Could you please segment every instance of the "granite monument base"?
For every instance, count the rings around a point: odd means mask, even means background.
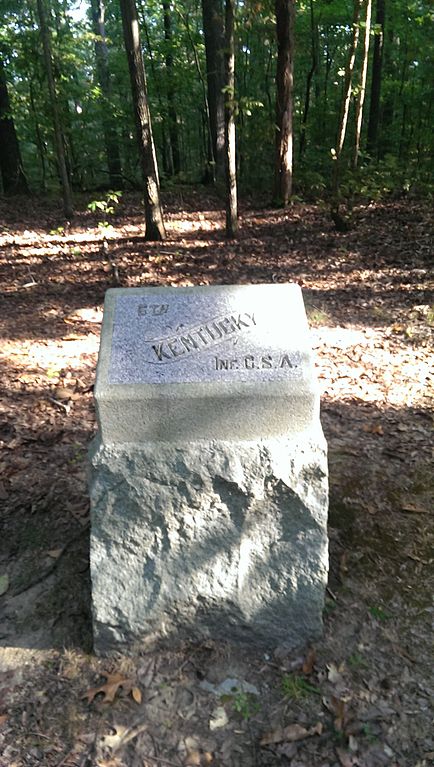
[[[188,443],[151,442],[105,445],[97,437],[91,449],[91,566],[95,651],[101,654],[137,645],[152,646],[175,637],[197,640],[209,637],[253,645],[270,650],[279,647],[290,650],[318,638],[322,630],[322,612],[328,566],[326,444],[319,424],[300,434],[247,441],[202,440]]]

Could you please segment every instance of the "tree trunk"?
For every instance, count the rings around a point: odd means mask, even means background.
[[[291,197],[292,189],[293,157],[293,67],[294,43],[295,0],[275,0],[277,44],[276,99],[276,152],[274,197],[276,202],[287,206]]]
[[[156,92],[159,107],[161,116],[165,113],[165,108],[161,94],[163,89],[160,76],[155,65],[153,50],[146,22],[144,4],[142,1],[140,4],[140,22],[145,35],[146,53],[149,59],[150,69],[152,78]],[[171,154],[169,144],[167,137],[165,123],[163,119],[161,126],[161,139],[160,150],[162,158],[164,174],[170,175],[173,171]]]
[[[300,158],[303,157],[306,147],[306,138],[307,122],[310,105],[310,97],[312,80],[317,67],[318,59],[318,52],[317,29],[314,16],[313,0],[310,0],[310,13],[311,35],[311,65],[307,74],[305,98],[300,137],[300,143],[299,152]]]
[[[370,36],[371,18],[372,0],[366,0],[366,12],[364,36],[363,58],[358,97],[356,103],[355,126],[355,139],[352,163],[353,171],[357,168],[360,146],[360,141],[363,117],[363,111],[366,89],[366,84],[368,64],[369,52]]]
[[[352,26],[352,35],[345,72],[341,109],[337,136],[336,147],[333,154],[331,216],[337,229],[343,231],[348,228],[348,224],[341,215],[339,210],[340,206],[339,193],[341,156],[346,134],[351,97],[351,91],[352,79],[359,36],[359,19],[362,2],[364,0],[354,0],[354,10]]]
[[[22,164],[18,140],[12,115],[7,85],[6,74],[4,68],[3,62],[0,58],[0,169],[4,193],[7,195],[22,194],[28,194],[29,190],[23,169]]]
[[[225,74],[224,54],[223,10],[221,0],[202,0],[203,27],[204,31],[207,75],[207,85],[211,135],[212,139],[212,158],[215,165],[215,176],[219,181],[223,180],[225,173],[225,104],[223,91]]]
[[[41,190],[44,194],[46,191],[46,172],[45,153],[45,149],[40,127],[39,124],[37,111],[34,99],[34,90],[32,80],[29,80],[29,99],[35,127],[36,142],[41,168]]]
[[[165,234],[162,211],[160,200],[160,193],[158,171],[147,95],[146,78],[140,42],[137,12],[135,0],[120,0],[125,46],[129,68],[138,144],[144,187],[144,198],[146,229],[145,239],[151,241],[164,240]]]
[[[164,32],[166,46],[165,62],[167,78],[167,91],[168,111],[169,135],[172,163],[172,170],[175,175],[179,174],[180,170],[180,156],[179,139],[177,115],[175,105],[174,69],[173,64],[171,11],[170,4],[170,0],[163,0],[163,10]]]
[[[202,88],[204,108],[206,122],[207,134],[205,148],[205,154],[207,157],[207,164],[204,176],[204,183],[215,182],[215,166],[212,149],[212,137],[209,105],[208,100],[207,85],[203,76],[199,57],[197,47],[191,33],[188,14],[183,15],[178,11],[179,14],[184,23],[193,54],[195,65]]]
[[[61,127],[55,84],[53,74],[51,44],[50,32],[47,22],[44,4],[45,0],[37,0],[37,8],[44,53],[44,59],[48,85],[54,132],[55,143],[59,173],[62,187],[64,215],[69,220],[73,215],[73,205],[70,184],[67,170],[64,147],[64,140]]]
[[[228,237],[235,237],[238,230],[237,191],[236,162],[235,106],[235,58],[234,25],[234,10],[235,0],[225,0],[225,91],[226,95],[225,106],[225,138],[226,182],[226,233]]]
[[[376,31],[375,36],[372,67],[372,73],[370,103],[367,136],[367,152],[373,156],[377,154],[378,146],[378,132],[380,117],[380,100],[383,65],[384,37],[385,15],[385,0],[377,0],[375,25],[380,28],[380,32]]]
[[[97,76],[103,98],[103,124],[104,140],[110,184],[114,190],[122,186],[122,171],[118,138],[112,114],[111,97],[111,88],[108,50],[105,27],[105,11],[104,0],[91,0],[91,10],[93,30],[95,37],[94,42]]]

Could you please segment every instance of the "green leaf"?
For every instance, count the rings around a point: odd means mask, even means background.
[[[9,588],[9,576],[6,574],[0,576],[0,596],[4,595],[7,592]]]

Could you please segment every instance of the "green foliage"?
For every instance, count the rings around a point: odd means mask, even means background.
[[[115,213],[115,207],[119,202],[123,192],[117,191],[109,191],[103,199],[95,200],[91,201],[87,206],[88,210],[94,212],[99,211],[104,214],[104,219],[97,224],[101,228],[106,228],[110,227],[107,217]]]
[[[301,676],[294,674],[285,674],[282,679],[282,691],[285,697],[296,700],[306,697],[311,694],[320,694],[320,690],[315,686],[311,684]]]
[[[354,104],[359,88],[361,45],[357,53],[346,142],[342,158],[342,198],[377,200],[391,194],[432,194],[434,171],[432,131],[432,61],[434,54],[431,7],[427,0],[400,0],[388,7],[384,54],[378,146],[370,158],[365,152],[372,71],[369,67],[359,166],[356,173],[349,172],[354,135]],[[105,139],[107,115],[111,117],[120,151],[123,181],[137,187],[141,182],[119,5],[117,0],[106,1],[106,37],[111,94],[104,96],[96,71],[95,40],[88,3],[78,5],[75,0],[45,0],[53,47],[53,64],[69,172],[75,189],[108,189],[109,184]],[[206,58],[200,3],[178,0],[171,10],[172,41],[164,36],[163,11],[161,0],[137,1],[153,128],[162,182],[170,181],[169,91],[173,93],[181,151],[181,177],[187,184],[201,179],[207,157],[208,136],[205,115]],[[327,196],[330,184],[330,150],[335,146],[343,80],[351,31],[352,3],[339,0],[316,4],[303,0],[297,4],[294,93],[294,193],[302,199],[315,199]],[[229,94],[236,104],[238,180],[242,191],[271,193],[274,171],[276,50],[274,4],[269,0],[260,4],[244,3],[238,5],[235,93]],[[1,0],[0,54],[5,67],[24,166],[32,188],[57,193],[59,183],[46,74],[41,49],[35,1]],[[105,226],[110,208],[118,202],[96,197],[94,210],[102,211]],[[371,65],[374,39],[382,31],[374,24],[371,35]],[[174,65],[168,67],[168,53]]]
[[[381,622],[385,622],[390,619],[391,616],[387,613],[380,607],[376,606],[372,606],[368,609],[372,617]]]
[[[368,668],[368,663],[363,657],[363,656],[356,652],[351,655],[348,659],[348,664],[350,668],[355,669],[363,669]]]
[[[233,697],[232,702],[234,710],[241,715],[242,718],[247,721],[257,714],[260,710],[260,705],[255,695],[239,691]]]

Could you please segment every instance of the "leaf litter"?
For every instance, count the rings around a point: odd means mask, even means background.
[[[179,765],[341,767],[428,767],[434,751],[432,728],[434,689],[431,640],[434,541],[432,464],[433,304],[430,264],[432,213],[423,203],[407,200],[358,207],[353,231],[337,235],[321,208],[297,203],[286,211],[243,208],[239,240],[226,242],[220,204],[206,189],[167,194],[168,241],[158,244],[144,243],[140,198],[125,194],[116,226],[105,241],[89,213],[79,213],[66,235],[48,234],[59,227],[59,211],[36,200],[23,203],[18,216],[10,202],[0,202],[2,217],[9,229],[1,237],[0,270],[4,293],[1,360],[4,371],[0,412],[0,496],[4,531],[0,553],[0,764],[9,767],[84,767]],[[313,648],[287,656],[242,651],[210,641],[115,658],[112,667],[91,655],[88,553],[89,509],[85,479],[87,446],[95,428],[92,392],[104,292],[115,283],[127,286],[289,281],[301,284],[312,329],[322,396],[322,420],[329,446],[331,562],[324,635]],[[215,693],[227,679],[246,683],[244,688],[221,695]],[[223,726],[209,730],[215,708],[220,707]],[[251,705],[247,689],[259,690],[258,705]]]

